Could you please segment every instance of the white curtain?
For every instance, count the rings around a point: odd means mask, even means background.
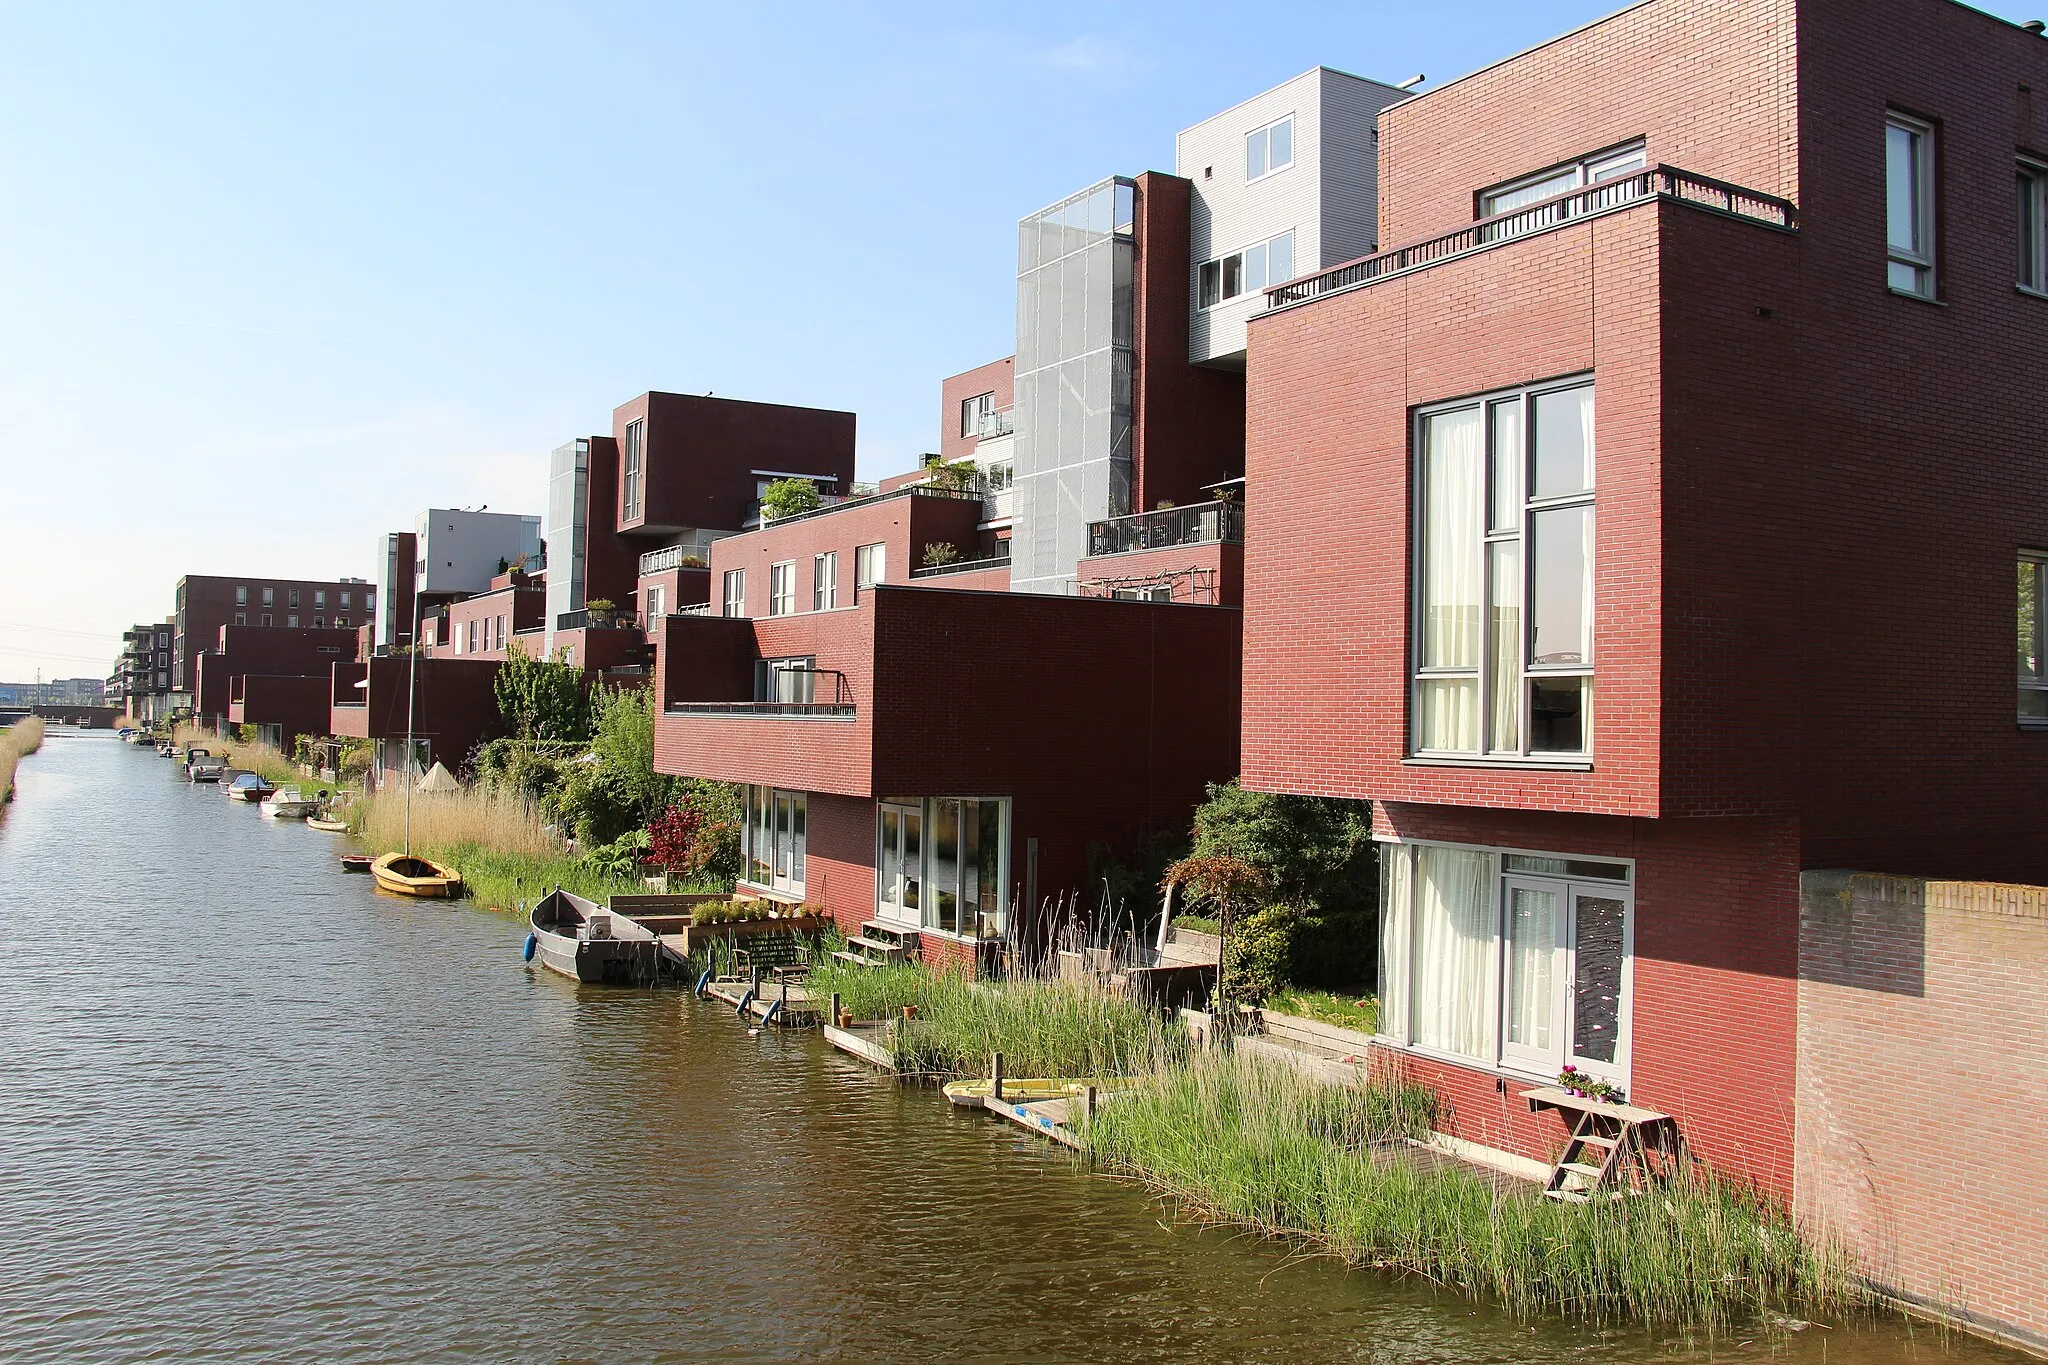
[[[1409,846],[1383,843],[1380,847],[1381,869],[1379,993],[1380,997],[1379,1034],[1399,1042],[1409,1042],[1408,987],[1412,881]]]
[[[1518,752],[1520,748],[1520,701],[1522,653],[1521,592],[1518,542],[1502,542],[1489,545],[1491,564],[1491,694],[1489,725],[1489,748],[1496,752]]]
[[[1480,546],[1484,456],[1482,410],[1478,407],[1427,417],[1424,432],[1422,597],[1420,663],[1423,667],[1478,669],[1481,619]],[[1417,746],[1425,750],[1476,751],[1479,738],[1477,679],[1425,679],[1417,690]]]
[[[1545,1054],[1557,1051],[1553,1025],[1556,1010],[1558,949],[1562,941],[1562,889],[1510,885],[1507,920],[1508,940],[1506,952],[1508,1043]]]
[[[1458,848],[1420,847],[1416,852],[1412,972],[1410,987],[1414,1043],[1425,1047],[1490,1063],[1493,1059],[1491,972],[1497,928],[1492,855]]]

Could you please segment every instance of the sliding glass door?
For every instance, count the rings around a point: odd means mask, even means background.
[[[931,798],[878,802],[877,851],[877,918],[931,931],[975,939],[1001,937],[1006,925],[1004,893],[1007,803],[999,799]]]

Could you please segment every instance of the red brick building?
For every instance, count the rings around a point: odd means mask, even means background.
[[[1244,781],[1257,788],[1372,799],[1383,852],[1382,1034],[1451,1104],[1455,1136],[1546,1158],[1557,1135],[1514,1097],[1569,1063],[1624,1084],[1633,1101],[1679,1115],[1698,1152],[1790,1193],[1802,869],[1833,867],[2026,881],[2048,880],[2048,745],[2038,637],[2022,646],[2018,709],[2010,666],[2018,563],[2024,636],[2048,538],[2044,478],[2035,359],[2048,332],[2041,257],[2048,48],[2037,34],[1941,0],[1650,0],[1381,113],[1378,255],[1286,284],[1249,326],[1247,472],[1256,500],[1245,555]]]
[[[211,646],[195,654],[194,717],[202,724],[256,725],[260,736],[289,753],[300,735],[322,736],[328,733],[328,700],[333,665],[356,660],[361,628],[304,628],[228,625],[220,627]]]
[[[372,785],[404,780],[407,734],[414,738],[414,761],[420,773],[438,761],[454,772],[462,772],[478,744],[503,732],[493,684],[502,660],[434,657],[391,654],[334,666],[331,676],[328,725],[332,735],[373,740]]]
[[[218,642],[220,629],[227,626],[274,627],[295,630],[350,630],[375,617],[376,586],[356,577],[324,581],[236,576],[185,575],[176,585],[170,685],[180,707],[191,707],[196,699],[196,655]]]

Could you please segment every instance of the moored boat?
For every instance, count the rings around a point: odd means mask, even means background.
[[[278,787],[262,799],[260,810],[263,816],[275,819],[306,819],[318,811],[321,803],[318,798],[305,796],[297,787]]]
[[[278,789],[260,775],[253,772],[243,771],[233,776],[229,781],[226,792],[229,798],[250,803],[261,803]]]
[[[342,833],[347,831],[349,823],[345,820],[315,815],[307,817],[306,823],[309,828],[326,832]]]
[[[375,859],[366,854],[342,854],[339,861],[345,873],[369,874],[372,870]]]
[[[657,967],[657,942],[654,934],[625,915],[615,913],[558,887],[540,900],[529,914],[530,934],[526,950],[526,958],[579,982],[615,985],[641,985],[653,982]]]
[[[452,869],[420,856],[394,852],[380,856],[372,863],[371,871],[380,889],[409,896],[431,898],[452,898],[460,893],[462,883],[460,875]]]
[[[227,771],[225,760],[206,755],[194,756],[187,768],[187,778],[190,783],[219,783]]]

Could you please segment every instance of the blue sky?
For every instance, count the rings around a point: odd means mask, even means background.
[[[1016,219],[1107,173],[1171,168],[1174,131],[1320,62],[1386,80],[1449,78],[1614,9],[1613,0],[1407,4],[529,4],[86,4],[0,1],[0,680],[106,674],[123,625],[167,613],[181,573],[370,577],[372,538],[432,504],[541,512],[546,451],[570,436],[608,430],[611,407],[650,387],[856,410],[863,478],[907,468],[937,441],[939,379],[1011,350]]]

